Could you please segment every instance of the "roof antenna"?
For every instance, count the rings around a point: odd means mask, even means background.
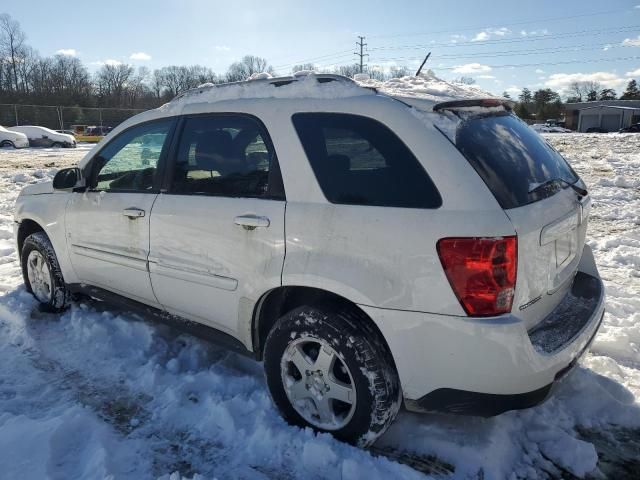
[[[417,77],[421,73],[422,69],[427,61],[431,54],[431,52],[429,52],[420,66],[415,75]]]

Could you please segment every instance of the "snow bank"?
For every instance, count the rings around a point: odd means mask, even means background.
[[[334,479],[420,479],[434,459],[451,465],[454,471],[445,478],[525,479],[582,477],[619,479],[640,468],[636,447],[640,440],[640,196],[635,186],[640,179],[640,136],[564,134],[552,134],[547,137],[585,180],[593,200],[588,236],[607,289],[606,315],[590,352],[545,404],[525,411],[511,412],[490,419],[441,415],[415,415],[404,412],[375,446],[374,451],[397,452],[396,458],[413,465],[416,469],[341,443],[328,436],[288,426],[276,413],[266,388],[261,365],[164,326],[144,321],[134,315],[115,311],[99,303],[77,303],[62,315],[43,314],[24,289],[12,234],[14,201],[21,187],[51,178],[56,168],[75,162],[82,152],[71,150],[48,151],[37,149],[0,151],[0,478],[89,478],[189,480],[287,478]],[[618,466],[610,464],[614,454],[620,457]]]

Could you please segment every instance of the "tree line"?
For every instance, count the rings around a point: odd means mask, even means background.
[[[143,66],[137,68],[126,63],[112,62],[101,65],[93,74],[80,59],[74,56],[59,54],[44,58],[28,44],[26,35],[17,21],[7,14],[0,14],[0,103],[13,103],[68,106],[128,108],[145,109],[159,106],[182,92],[205,83],[219,83],[245,80],[255,73],[275,73],[265,58],[253,55],[246,55],[240,60],[231,64],[225,73],[218,74],[208,67],[200,65],[184,66],[173,65],[151,70]],[[381,80],[395,76],[403,76],[410,73],[405,67],[398,67],[387,73],[373,66],[368,72],[373,77]],[[325,72],[345,75],[351,77],[360,70],[356,64],[332,68]],[[312,63],[293,66],[292,72],[316,69]]]
[[[523,88],[517,99],[514,111],[520,117],[526,119],[534,119],[543,121],[547,119],[557,118],[561,116],[564,106],[563,102],[559,93],[549,88],[540,89],[533,92],[527,88]],[[568,95],[565,103],[592,102],[606,100],[640,100],[640,90],[635,79],[628,81],[625,91],[618,98],[616,90],[609,88],[605,88],[598,82],[592,81],[572,82],[568,89]],[[507,91],[502,94],[507,98],[512,98]]]

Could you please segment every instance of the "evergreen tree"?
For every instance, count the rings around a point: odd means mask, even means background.
[[[637,82],[634,78],[634,80],[630,80],[625,91],[619,99],[627,100],[640,99],[640,90],[638,87]]]
[[[617,95],[614,89],[607,88],[602,90],[601,91],[599,96],[600,100],[615,100],[617,96]]]
[[[525,104],[526,105],[531,103],[533,99],[533,97],[531,91],[527,88],[523,88],[521,93],[518,98],[520,102]]]

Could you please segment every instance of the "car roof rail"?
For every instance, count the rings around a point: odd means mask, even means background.
[[[273,77],[249,79],[241,81],[220,83],[218,84],[210,83],[206,83],[197,87],[187,90],[179,94],[170,101],[170,103],[183,98],[201,94],[212,90],[217,89],[242,85],[271,84],[277,87],[285,86],[305,79],[310,76],[316,79],[319,84],[334,82],[338,82],[347,84],[358,85],[354,80],[343,75],[306,72],[301,72],[289,76]]]

